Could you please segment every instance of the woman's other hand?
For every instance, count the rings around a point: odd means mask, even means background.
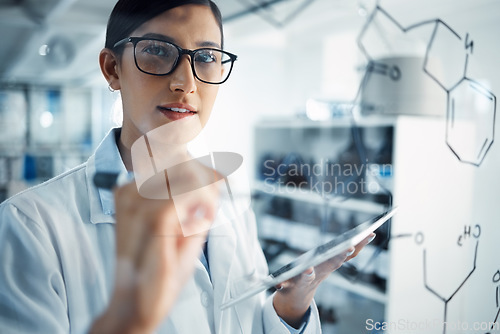
[[[375,237],[374,232],[357,245],[315,267],[311,267],[299,275],[280,284],[277,292],[274,296],[273,305],[278,315],[289,325],[296,328],[300,327],[302,321],[305,314],[310,306],[317,288],[321,282],[327,278],[332,272],[336,270],[345,262],[353,258]]]

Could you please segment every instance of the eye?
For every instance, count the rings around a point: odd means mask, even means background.
[[[165,44],[160,42],[150,41],[150,43],[142,48],[142,52],[150,55],[163,57],[167,57],[171,56],[171,50],[165,46]]]
[[[204,63],[206,64],[211,63],[216,63],[218,60],[218,58],[216,54],[211,50],[199,50],[195,55],[195,62]]]

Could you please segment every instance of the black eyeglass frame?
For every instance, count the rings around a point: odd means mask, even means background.
[[[119,41],[114,44],[113,48],[116,48],[130,42],[134,47],[134,59],[137,69],[143,73],[155,76],[165,76],[170,74],[175,71],[179,63],[179,59],[185,54],[190,56],[190,63],[192,71],[195,77],[200,81],[204,83],[216,85],[222,84],[227,81],[233,69],[234,63],[237,59],[237,55],[228,52],[220,49],[214,48],[201,48],[193,50],[184,49],[177,45],[168,41],[163,40],[154,38],[144,37],[128,37]],[[157,41],[169,44],[175,47],[178,51],[178,55],[170,71],[166,73],[162,74],[151,73],[141,69],[137,62],[136,51],[136,47],[137,43],[144,40],[148,40]],[[221,63],[225,64],[228,62],[232,62],[226,77],[223,81],[215,83],[206,81],[199,78],[196,72],[193,59],[194,55],[201,50],[210,50],[220,52],[225,54],[231,58]]]

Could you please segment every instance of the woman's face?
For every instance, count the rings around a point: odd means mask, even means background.
[[[121,136],[122,143],[128,148],[141,136],[158,127],[186,117],[199,117],[202,128],[209,118],[218,90],[218,86],[204,83],[195,78],[191,68],[189,56],[185,55],[179,59],[179,64],[173,73],[165,76],[155,76],[144,73],[138,70],[134,61],[134,48],[132,43],[126,43],[120,62],[116,68],[123,102],[123,124]],[[132,33],[131,37],[150,37],[169,41],[185,49],[195,49],[205,47],[221,48],[221,33],[216,20],[210,8],[202,5],[184,5],[169,10],[146,22]],[[189,109],[191,113],[179,113],[183,109]]]

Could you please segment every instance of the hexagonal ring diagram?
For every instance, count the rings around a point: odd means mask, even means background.
[[[478,83],[468,78],[464,78],[448,93],[448,103],[446,131],[446,142],[449,147],[461,162],[468,163],[476,166],[480,165],[494,141],[494,129],[496,109],[496,97],[490,92]]]

